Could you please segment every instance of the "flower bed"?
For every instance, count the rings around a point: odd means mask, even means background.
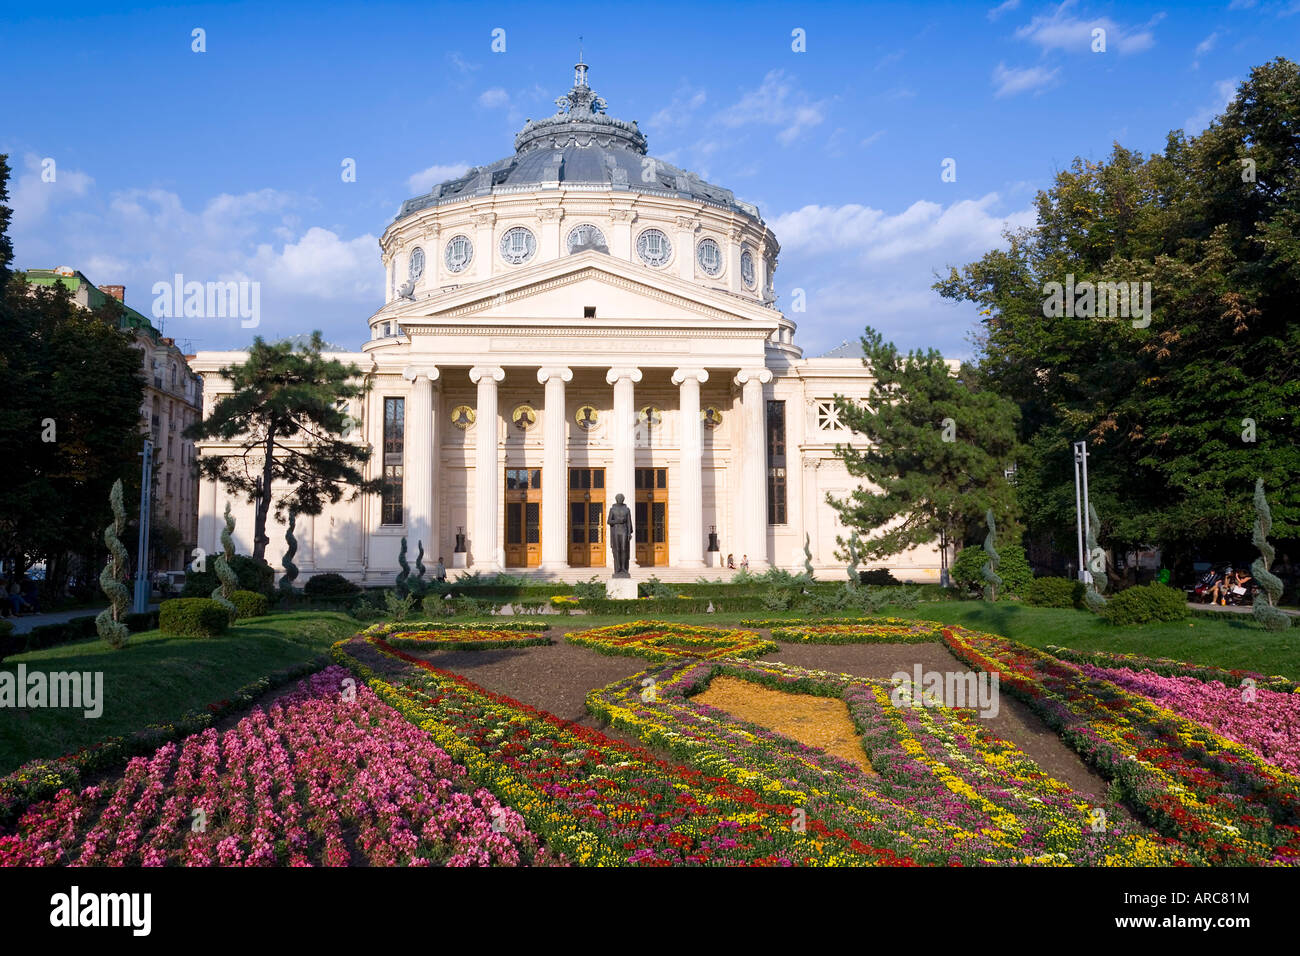
[[[428,629],[395,631],[387,636],[388,642],[394,645],[430,650],[459,651],[517,648],[552,644],[551,640],[542,634],[517,631],[496,631],[473,629],[446,630],[435,626]]]
[[[869,845],[918,862],[934,864],[1169,864],[1189,859],[1171,841],[1147,835],[1106,806],[1107,825],[1093,830],[1094,812],[1087,799],[1051,777],[1008,742],[987,734],[972,715],[944,708],[893,706],[891,682],[809,670],[773,662],[728,660],[710,662],[680,661],[652,671],[653,686],[642,673],[589,694],[588,709],[616,726],[704,771],[765,792],[772,792]],[[875,774],[692,699],[717,676],[734,677],[785,692],[843,699]]]
[[[942,638],[940,626],[933,623],[894,619],[868,620],[860,622],[788,623],[770,628],[772,638],[779,641],[818,644],[897,643],[924,643],[939,642]]]
[[[163,865],[345,865],[363,861],[372,865],[511,865],[549,862],[551,857],[518,815],[485,790],[467,788],[466,772],[422,732],[364,687],[348,687],[346,670],[331,666],[264,711],[255,710],[224,734],[211,729],[160,748],[149,758],[133,758],[121,779],[77,792],[65,788],[54,799],[30,806],[12,833],[0,835],[0,865],[158,866]]]
[[[1110,681],[1182,716],[1202,724],[1229,739],[1242,744],[1270,763],[1294,776],[1300,776],[1300,695],[1263,689],[1226,686],[1217,680],[1208,682],[1190,677],[1167,677],[1149,671],[1141,672],[1082,664],[1081,669],[1090,676]]]
[[[821,817],[805,792],[778,786],[760,788],[660,760],[645,748],[629,745],[485,689],[373,637],[367,639],[378,650],[410,666],[391,683],[336,645],[335,652],[384,700],[419,724],[479,782],[515,808],[552,849],[583,865],[909,865],[912,859],[857,838],[870,830],[852,833]],[[804,827],[792,826],[798,809],[806,814]]]
[[[1000,673],[1000,685],[1025,701],[1087,761],[1118,786],[1125,799],[1157,829],[1197,849],[1210,864],[1300,863],[1300,781],[1264,761],[1257,753],[1108,680],[1085,673],[1080,666],[998,636],[947,626],[943,631],[945,644],[962,660],[985,671]]]
[[[1229,669],[1195,664],[1166,658],[1154,658],[1140,655],[1101,651],[1080,651],[1055,645],[1047,645],[1046,649],[1055,656],[1063,660],[1106,668],[1121,668],[1137,671],[1148,670],[1167,677],[1189,677],[1204,681],[1218,681],[1226,685],[1241,685],[1244,680],[1251,680],[1257,688],[1265,688],[1285,693],[1300,692],[1300,683],[1279,675],[1268,676],[1244,669]]]
[[[597,628],[566,634],[565,641],[590,648],[604,654],[636,656],[656,661],[664,661],[682,658],[756,657],[778,650],[778,644],[763,639],[751,631],[714,628],[645,620]]]
[[[527,633],[531,635],[548,630],[550,625],[546,623],[515,621],[472,623],[466,622],[455,623],[431,620],[414,622],[400,621],[391,621],[375,624],[365,629],[362,634],[366,636],[385,636],[399,632],[432,631],[444,632],[461,631],[504,633]]]

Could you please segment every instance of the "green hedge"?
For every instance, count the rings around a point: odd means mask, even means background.
[[[1082,582],[1062,577],[1042,577],[1032,579],[1022,595],[1026,604],[1034,606],[1062,608],[1082,608],[1085,588]]]
[[[207,598],[183,598],[162,602],[160,609],[159,629],[165,634],[179,636],[213,637],[225,632],[230,623],[227,609],[217,601]]]
[[[1100,610],[1100,616],[1110,624],[1123,626],[1141,624],[1157,621],[1180,621],[1189,615],[1184,592],[1158,583],[1127,588],[1113,595]]]
[[[305,582],[303,589],[304,595],[310,598],[349,598],[361,594],[361,588],[341,575],[334,573],[316,574]]]
[[[274,571],[267,562],[258,560],[250,556],[236,554],[230,565],[238,580],[238,589],[257,592],[270,596],[274,590]],[[181,598],[209,598],[213,592],[221,583],[216,575],[214,564],[216,555],[208,555],[205,572],[195,572],[191,569],[187,569],[185,583],[181,591]]]
[[[37,626],[25,633],[12,633],[12,623],[7,621],[2,622],[10,625],[10,633],[0,627],[0,662],[8,656],[79,640],[98,637],[94,615],[76,617],[66,621]],[[158,616],[157,610],[140,613],[129,613],[123,620],[132,633],[157,628]]]
[[[1004,580],[1000,593],[1021,595],[1033,579],[1023,546],[1014,544],[999,544],[994,547],[999,556],[999,564],[996,573]],[[985,584],[981,571],[989,557],[982,546],[972,545],[962,549],[957,554],[950,569],[950,576],[955,585],[969,593],[981,592]]]
[[[266,595],[253,591],[236,590],[231,597],[231,601],[235,604],[237,611],[236,620],[264,616],[269,612],[269,602]]]

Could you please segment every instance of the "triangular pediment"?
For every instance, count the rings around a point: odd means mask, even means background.
[[[778,320],[779,314],[743,297],[720,290],[712,290],[674,276],[645,269],[598,252],[585,252],[460,287],[390,304],[383,311],[409,330],[425,324],[442,326],[459,321],[584,321],[584,307],[596,308],[596,322],[679,322],[686,320],[713,322],[757,322],[765,326]]]

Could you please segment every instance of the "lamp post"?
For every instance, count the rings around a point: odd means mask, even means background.
[[[141,494],[139,513],[139,530],[137,560],[137,568],[133,599],[133,613],[141,613],[147,611],[150,597],[149,571],[149,547],[151,512],[151,481],[153,442],[145,438],[141,454],[142,464]]]

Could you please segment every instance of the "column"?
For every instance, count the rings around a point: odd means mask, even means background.
[[[633,367],[616,367],[608,370],[606,377],[607,383],[613,386],[613,413],[611,431],[612,461],[606,483],[606,511],[614,502],[615,495],[620,493],[625,496],[625,502],[635,515],[635,489],[634,485],[635,451],[634,441],[636,424],[634,385],[643,379],[641,369]],[[629,570],[635,569],[635,536],[630,545]],[[612,550],[607,537],[607,565],[613,566]]]
[[[680,467],[678,498],[680,504],[679,513],[673,516],[680,533],[676,559],[671,564],[688,568],[703,567],[704,541],[702,514],[702,430],[700,416],[700,385],[708,380],[708,373],[705,369],[679,368],[673,373],[672,382],[680,386],[679,409]]]
[[[477,366],[469,370],[470,381],[477,385],[475,457],[476,467],[476,486],[473,534],[470,544],[474,567],[482,571],[498,571],[504,567],[504,554],[499,542],[498,531],[501,507],[501,485],[503,476],[498,466],[498,402],[497,385],[504,379],[505,373],[501,367]]]
[[[564,367],[544,367],[538,370],[537,379],[545,388],[544,421],[544,451],[542,492],[542,558],[540,570],[551,571],[567,568],[567,474],[566,385],[573,377],[571,369]]]
[[[433,383],[439,376],[439,370],[434,366],[407,366],[401,374],[411,385],[406,412],[406,450],[404,466],[404,486],[407,502],[407,531],[408,553],[412,562],[418,553],[417,543],[423,543],[426,555],[435,547],[432,537],[434,513],[434,453],[433,434],[434,430]]]
[[[741,468],[742,472],[740,537],[742,554],[747,554],[751,570],[766,569],[769,565],[767,550],[767,513],[766,490],[767,460],[766,435],[766,408],[763,385],[772,380],[772,373],[766,368],[742,369],[735,378],[736,384],[742,387],[742,415]]]

